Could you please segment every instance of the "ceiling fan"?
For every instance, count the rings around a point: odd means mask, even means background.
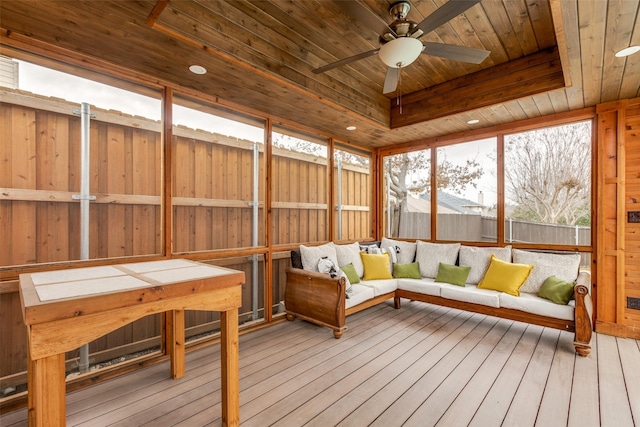
[[[420,41],[420,37],[434,30],[481,1],[482,0],[450,0],[420,22],[416,23],[405,18],[411,7],[409,2],[404,0],[393,3],[388,11],[394,21],[388,24],[379,16],[359,2],[355,1],[336,0],[335,3],[354,19],[375,30],[380,34],[380,47],[326,65],[313,70],[317,74],[378,54],[380,58],[388,67],[385,79],[383,93],[387,94],[396,90],[401,73],[401,69],[411,64],[422,54],[430,55],[448,59],[477,64],[481,63],[490,53],[490,51],[462,46]]]

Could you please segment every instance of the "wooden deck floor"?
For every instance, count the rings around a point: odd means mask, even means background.
[[[287,322],[242,336],[240,340],[241,418],[243,426],[439,426],[601,426],[622,427],[640,425],[640,341],[596,334],[592,342],[593,352],[587,359],[575,356],[570,333],[426,304],[405,302],[401,310],[394,310],[390,301],[348,317],[349,329],[341,340],[335,340],[330,331],[299,320]],[[179,380],[168,380],[168,363],[163,363],[67,395],[67,425],[72,426],[191,426],[220,425],[220,374],[218,345],[187,354],[187,375]],[[26,425],[26,409],[3,415],[0,422],[3,427]]]

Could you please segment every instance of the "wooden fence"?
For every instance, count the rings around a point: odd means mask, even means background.
[[[80,191],[80,118],[72,112],[78,104],[0,88],[0,239],[4,242],[0,254],[0,268],[9,269],[13,266],[80,259],[79,202],[72,197]],[[169,235],[162,228],[162,144],[160,122],[92,108],[96,116],[91,122],[90,193],[97,197],[90,205],[90,259],[159,254],[162,250],[161,241]],[[174,252],[183,253],[252,247],[253,181],[254,142],[178,126],[173,131],[172,151],[173,235]],[[272,225],[273,245],[330,240],[328,198],[327,159],[274,147],[272,161],[273,176]],[[0,283],[0,389],[24,384],[26,365],[26,332],[22,319],[16,281]],[[342,177],[343,226],[348,236],[363,238],[371,236],[370,192],[371,180],[369,169],[345,164]],[[126,353],[152,349],[160,345],[161,319],[156,315],[141,319],[90,343],[90,359],[97,363]],[[253,265],[247,256],[209,261],[246,272],[240,322],[252,321],[254,307],[264,319],[265,297],[264,256],[259,256],[257,284],[253,279]],[[289,264],[289,252],[274,252],[271,279],[273,312],[278,311],[284,290],[285,269]],[[216,312],[193,312],[186,313],[187,336],[192,337],[217,331],[219,318]],[[258,144],[258,202],[259,245],[265,245],[265,152],[263,144]],[[257,308],[253,306],[252,296],[254,286],[259,288]],[[68,358],[70,365],[77,354],[70,351]]]

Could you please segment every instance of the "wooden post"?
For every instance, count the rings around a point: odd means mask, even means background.
[[[226,311],[221,312],[221,355],[222,407],[222,426],[234,427],[239,425],[239,363],[238,340],[238,308],[234,308]]]
[[[29,426],[64,426],[66,423],[66,402],[65,365],[65,353],[62,353],[36,360],[31,360],[31,355],[29,351],[28,388],[28,420]]]
[[[182,378],[185,374],[185,333],[184,310],[172,310],[167,312],[165,318],[167,323],[166,326],[166,349],[171,358],[171,376],[173,379]]]

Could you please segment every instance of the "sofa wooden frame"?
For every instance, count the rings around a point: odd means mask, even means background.
[[[506,308],[496,308],[398,289],[394,292],[381,295],[345,310],[345,296],[346,282],[344,278],[332,278],[328,275],[290,267],[286,271],[287,281],[285,291],[285,312],[288,320],[293,320],[297,317],[333,330],[334,337],[339,339],[347,328],[345,318],[349,315],[373,306],[393,297],[395,309],[401,308],[401,298],[444,306],[508,319],[567,331],[575,333],[574,346],[577,354],[584,357],[590,353],[593,327],[592,319],[593,307],[590,291],[590,273],[580,272],[575,289],[575,308],[573,321],[544,316]]]

